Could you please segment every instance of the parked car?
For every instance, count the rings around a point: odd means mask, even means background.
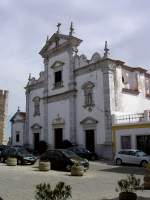
[[[85,169],[88,169],[89,167],[89,163],[87,159],[84,159],[80,157],[73,152],[69,150],[65,149],[57,149],[55,150],[48,150],[43,154],[40,157],[40,161],[50,161],[51,163],[51,168],[57,170],[65,170],[70,171],[72,165],[78,162],[82,165],[83,165]]]
[[[9,148],[9,146],[5,145],[0,145],[0,159],[1,157],[1,152]]]
[[[2,151],[1,154],[1,161],[4,162],[6,161],[8,157],[16,157],[17,159],[17,163],[20,164],[34,164],[36,162],[37,158],[31,154],[25,149],[22,147],[12,147],[8,148]]]
[[[93,160],[93,161],[97,159],[98,159],[98,155],[94,152],[90,152],[90,151],[84,148],[78,146],[74,146],[67,149],[70,150],[77,154],[78,155],[83,158],[85,158],[89,160]]]
[[[149,156],[145,153],[143,151],[132,149],[126,149],[122,150],[117,153],[116,154],[114,159],[116,164],[116,165],[120,165],[124,163],[132,164],[136,164],[141,166],[143,167],[148,163],[150,163],[150,156]]]

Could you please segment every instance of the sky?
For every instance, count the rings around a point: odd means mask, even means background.
[[[143,67],[149,70],[150,68],[150,47],[149,43],[150,23],[150,0],[67,0],[0,0],[0,89],[4,89],[9,90],[8,119],[7,128],[7,134],[10,135],[10,125],[9,120],[16,111],[19,105],[21,111],[25,111],[25,90],[24,88],[27,84],[29,73],[38,78],[39,72],[43,70],[43,60],[39,54],[39,52],[45,43],[47,35],[51,36],[56,30],[56,26],[59,21],[62,24],[60,29],[62,34],[68,34],[71,21],[73,22],[75,31],[74,36],[78,37],[83,40],[83,41],[79,48],[79,54],[85,54],[89,60],[94,52],[98,52],[103,55],[104,44],[107,39],[110,52],[110,57],[124,61],[127,65],[135,67]]]

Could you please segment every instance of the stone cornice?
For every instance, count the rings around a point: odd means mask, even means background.
[[[27,85],[25,88],[26,90],[31,91],[37,89],[44,88],[45,83],[44,82],[43,80],[42,82],[34,83],[36,84]]]
[[[59,101],[63,100],[68,99],[71,97],[76,95],[77,91],[78,90],[71,90],[58,94],[46,97],[42,98],[45,100],[47,100],[45,101],[49,103]]]
[[[102,69],[102,65],[100,63],[102,62],[99,61],[95,63],[94,63],[81,67],[74,70],[75,76],[78,76],[84,74],[89,73],[93,71],[95,71],[99,69]]]
[[[134,95],[138,95],[139,93],[138,89],[136,90],[134,89],[122,88],[122,92],[125,93],[133,94]]]

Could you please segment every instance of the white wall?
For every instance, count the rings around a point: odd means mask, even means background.
[[[66,51],[63,52],[58,55],[54,56],[50,59],[49,58],[48,69],[48,90],[49,88],[48,94],[49,96],[61,93],[66,91],[67,90],[68,90],[69,74],[69,69],[70,71],[69,66],[70,68],[69,63],[70,63],[69,58],[69,53]],[[51,66],[56,62],[54,61],[59,61],[64,62],[64,65],[61,67],[63,68],[62,75],[63,85],[64,87],[58,89],[54,89],[54,69],[51,68]]]
[[[77,142],[80,146],[81,145],[85,146],[85,133],[83,129],[83,126],[79,123],[87,117],[91,117],[97,120],[98,122],[96,126],[95,138],[96,146],[100,144],[103,144],[105,140],[104,118],[104,105],[103,86],[103,79],[101,70],[97,70],[99,71],[95,71],[81,75],[77,76],[76,80],[78,93],[76,103],[77,126]],[[95,86],[93,89],[93,98],[95,106],[93,108],[91,112],[86,108],[82,107],[84,106],[84,90],[82,89],[82,85],[89,81],[91,81]]]
[[[137,149],[136,138],[136,136],[143,135],[150,135],[150,128],[133,128],[129,129],[123,129],[117,130],[115,131],[116,141],[116,151],[119,151],[121,148],[121,136],[131,136],[131,148],[136,149]]]
[[[118,67],[116,72],[117,82],[117,90],[114,92],[118,95],[116,96],[117,102],[117,107],[115,111],[118,112],[126,114],[127,113],[140,113],[145,111],[143,110],[149,110],[150,108],[150,98],[146,98],[145,95],[145,76],[144,74],[137,71],[136,74],[137,74],[138,88],[139,94],[135,95],[135,94],[126,93],[122,92],[122,88],[124,88],[127,86],[122,83],[122,69]],[[129,79],[133,78],[131,77],[133,76],[129,76]],[[133,80],[129,80],[129,82],[133,82]],[[135,75],[135,72],[128,72],[130,73],[134,73]]]
[[[53,119],[54,121],[58,116],[59,114],[59,117],[63,119],[65,123],[60,128],[63,128],[63,140],[66,139],[70,140],[70,127],[69,120],[70,122],[69,117],[69,100],[67,99],[68,100],[55,101],[57,102],[49,103],[48,106],[48,114],[49,112],[48,117],[48,141],[47,141],[50,146],[51,144],[51,147],[54,147],[54,137],[53,128],[54,128],[52,124],[53,123]]]
[[[33,98],[37,96],[41,98],[44,96],[43,95],[43,90],[45,89],[41,88],[40,89],[36,89],[31,91],[29,97],[29,136],[30,136],[29,140],[29,144],[32,145],[33,145],[33,133],[31,128],[35,123],[39,124],[42,128],[41,129],[40,136],[40,140],[43,140],[44,138],[44,128],[43,130],[44,124],[44,107],[42,98],[40,101],[40,115],[38,116],[34,116],[34,105]]]
[[[13,123],[12,126],[12,143],[13,147],[15,145],[23,145],[23,141],[24,127],[24,122],[21,122],[17,121]],[[19,132],[19,142],[16,141],[16,134],[18,134]]]

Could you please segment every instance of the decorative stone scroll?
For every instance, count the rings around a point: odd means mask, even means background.
[[[40,97],[37,96],[33,98],[34,106],[34,116],[36,116],[40,115]]]

